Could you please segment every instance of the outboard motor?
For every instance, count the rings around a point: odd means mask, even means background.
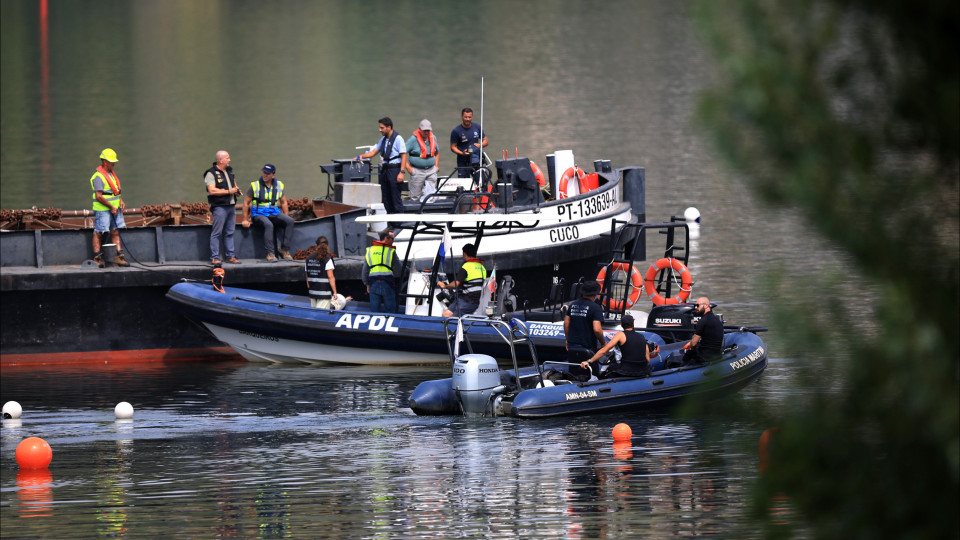
[[[484,416],[490,410],[490,406],[496,395],[504,390],[505,386],[501,385],[500,370],[496,361],[493,357],[483,354],[466,354],[457,358],[453,366],[452,381],[452,386],[465,416]]]
[[[693,314],[695,304],[686,303],[680,304],[654,306],[649,313],[646,326],[654,331],[668,342],[687,341],[693,337],[692,331],[699,318]],[[723,322],[722,314],[714,312],[719,318]],[[716,304],[711,303],[711,310]]]

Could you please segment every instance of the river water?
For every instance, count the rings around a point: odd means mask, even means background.
[[[463,106],[481,108],[493,158],[504,148],[539,161],[557,149],[572,149],[582,165],[609,158],[615,167],[646,166],[648,221],[665,220],[695,205],[704,218],[690,255],[696,291],[719,303],[728,323],[766,325],[776,299],[763,284],[771,271],[783,271],[800,295],[819,292],[800,278],[827,269],[849,278],[843,258],[822,243],[790,212],[773,212],[755,201],[738,176],[722,169],[693,121],[697,94],[710,80],[711,57],[694,33],[688,4],[668,1],[550,2],[417,3],[391,2],[250,2],[171,0],[68,2],[0,2],[2,129],[0,207],[86,208],[90,203],[89,179],[103,147],[115,148],[127,206],[205,200],[201,177],[218,149],[229,150],[240,181],[254,181],[264,162],[275,163],[291,197],[324,196],[326,180],[317,167],[377,141],[377,118],[388,115],[405,137],[424,116],[432,121],[442,147]],[[763,377],[730,399],[740,413],[725,420],[675,417],[670,411],[548,420],[419,418],[406,409],[406,396],[420,381],[449,375],[444,368],[371,369],[365,368],[270,367],[234,361],[2,369],[1,401],[18,400],[26,409],[21,423],[4,422],[0,456],[2,537],[181,536],[196,537],[665,537],[700,534],[746,537],[760,535],[747,516],[749,489],[757,470],[757,442],[769,416],[828,386],[797,376],[798,362],[784,355],[780,335],[764,333],[772,361]],[[54,461],[45,473],[18,472],[13,449],[25,436],[42,436],[54,448]],[[633,426],[630,448],[614,448],[610,430],[619,421]],[[138,410],[132,423],[114,421],[113,405],[128,400]],[[870,302],[869,287],[858,286],[847,299],[854,312]],[[453,165],[452,153],[441,153],[441,169]]]

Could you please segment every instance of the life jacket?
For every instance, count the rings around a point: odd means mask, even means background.
[[[368,268],[368,274],[371,280],[386,280],[393,283],[394,277],[392,267],[396,249],[380,241],[375,241],[372,246],[367,248],[365,255],[365,262]]]
[[[400,165],[402,161],[397,161],[395,164],[392,160],[402,157],[398,154],[395,156],[389,156],[389,153],[393,151],[395,141],[399,135],[395,130],[390,137],[382,137],[383,141],[378,149],[382,159],[382,165]]]
[[[119,203],[114,204],[114,202],[119,201],[121,190],[119,180],[115,172],[111,173],[105,170],[101,164],[96,170],[90,179],[93,202],[92,209],[95,211],[107,211],[119,206]],[[102,191],[103,198],[107,200],[109,206],[103,204],[96,198],[96,191],[94,187],[94,181],[98,176],[103,180],[104,188]]]
[[[235,177],[232,167],[228,166],[225,172],[219,169],[214,162],[212,167],[204,171],[204,178],[208,173],[214,175],[216,189],[229,190],[236,186]],[[227,206],[234,205],[235,201],[232,195],[211,195],[208,193],[208,202],[210,206]]]
[[[428,155],[427,145],[422,136],[422,131],[419,129],[413,132],[420,146],[420,158],[425,159],[431,158],[437,155],[436,138],[431,134],[429,138],[429,153]]]
[[[284,186],[282,182],[275,178],[272,183],[271,187],[267,188],[261,176],[261,178],[251,184],[253,194],[252,215],[272,216],[280,213],[277,203],[283,196],[283,192]]]
[[[332,258],[318,260],[313,256],[306,260],[306,268],[307,280],[309,284],[309,297],[324,300],[332,299],[333,293],[327,273],[325,269],[328,261],[333,262]]]
[[[466,278],[463,284],[461,284],[461,296],[469,301],[474,302],[478,302],[482,291],[483,283],[487,276],[487,272],[481,260],[468,257],[462,266],[466,273]]]

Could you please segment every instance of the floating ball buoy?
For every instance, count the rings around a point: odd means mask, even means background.
[[[46,441],[38,437],[29,437],[18,444],[15,454],[16,460],[19,466],[24,469],[40,469],[47,468],[52,460],[52,449]]]
[[[699,210],[695,207],[688,207],[684,212],[684,217],[687,222],[691,222],[700,223],[701,216]]]
[[[614,441],[629,441],[632,436],[632,430],[630,426],[624,423],[619,423],[613,428],[612,433]]]
[[[2,415],[3,419],[16,419],[21,417],[22,411],[22,407],[18,402],[14,401],[9,401],[4,404],[2,410]]]
[[[119,402],[115,408],[115,412],[116,418],[121,419],[131,419],[134,414],[134,409],[130,403],[126,402]]]

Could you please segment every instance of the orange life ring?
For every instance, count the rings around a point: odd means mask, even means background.
[[[614,271],[620,271],[627,272],[629,266],[629,272],[632,285],[632,289],[631,293],[625,302],[626,304],[625,309],[631,308],[639,299],[643,285],[640,273],[634,265],[625,263],[615,262],[607,266],[603,266],[595,279],[598,283],[602,283],[605,279],[608,266],[612,267]],[[621,310],[621,301],[609,298],[603,302],[613,310]]]
[[[539,186],[542,187],[546,185],[546,180],[542,171],[535,163],[531,161],[530,163],[530,167],[537,181]]]
[[[670,305],[682,303],[686,301],[692,291],[692,275],[689,270],[679,259],[671,258],[662,258],[652,264],[646,273],[644,280],[645,287],[645,291],[650,297],[654,305]],[[654,282],[657,275],[660,271],[671,268],[680,274],[681,281],[680,292],[676,297],[669,298],[665,298],[656,291]]]
[[[573,179],[575,175],[579,183],[579,179],[583,178],[585,173],[580,167],[569,167],[563,174],[560,179],[558,191],[558,199],[568,198],[569,196],[567,192],[569,181]]]

